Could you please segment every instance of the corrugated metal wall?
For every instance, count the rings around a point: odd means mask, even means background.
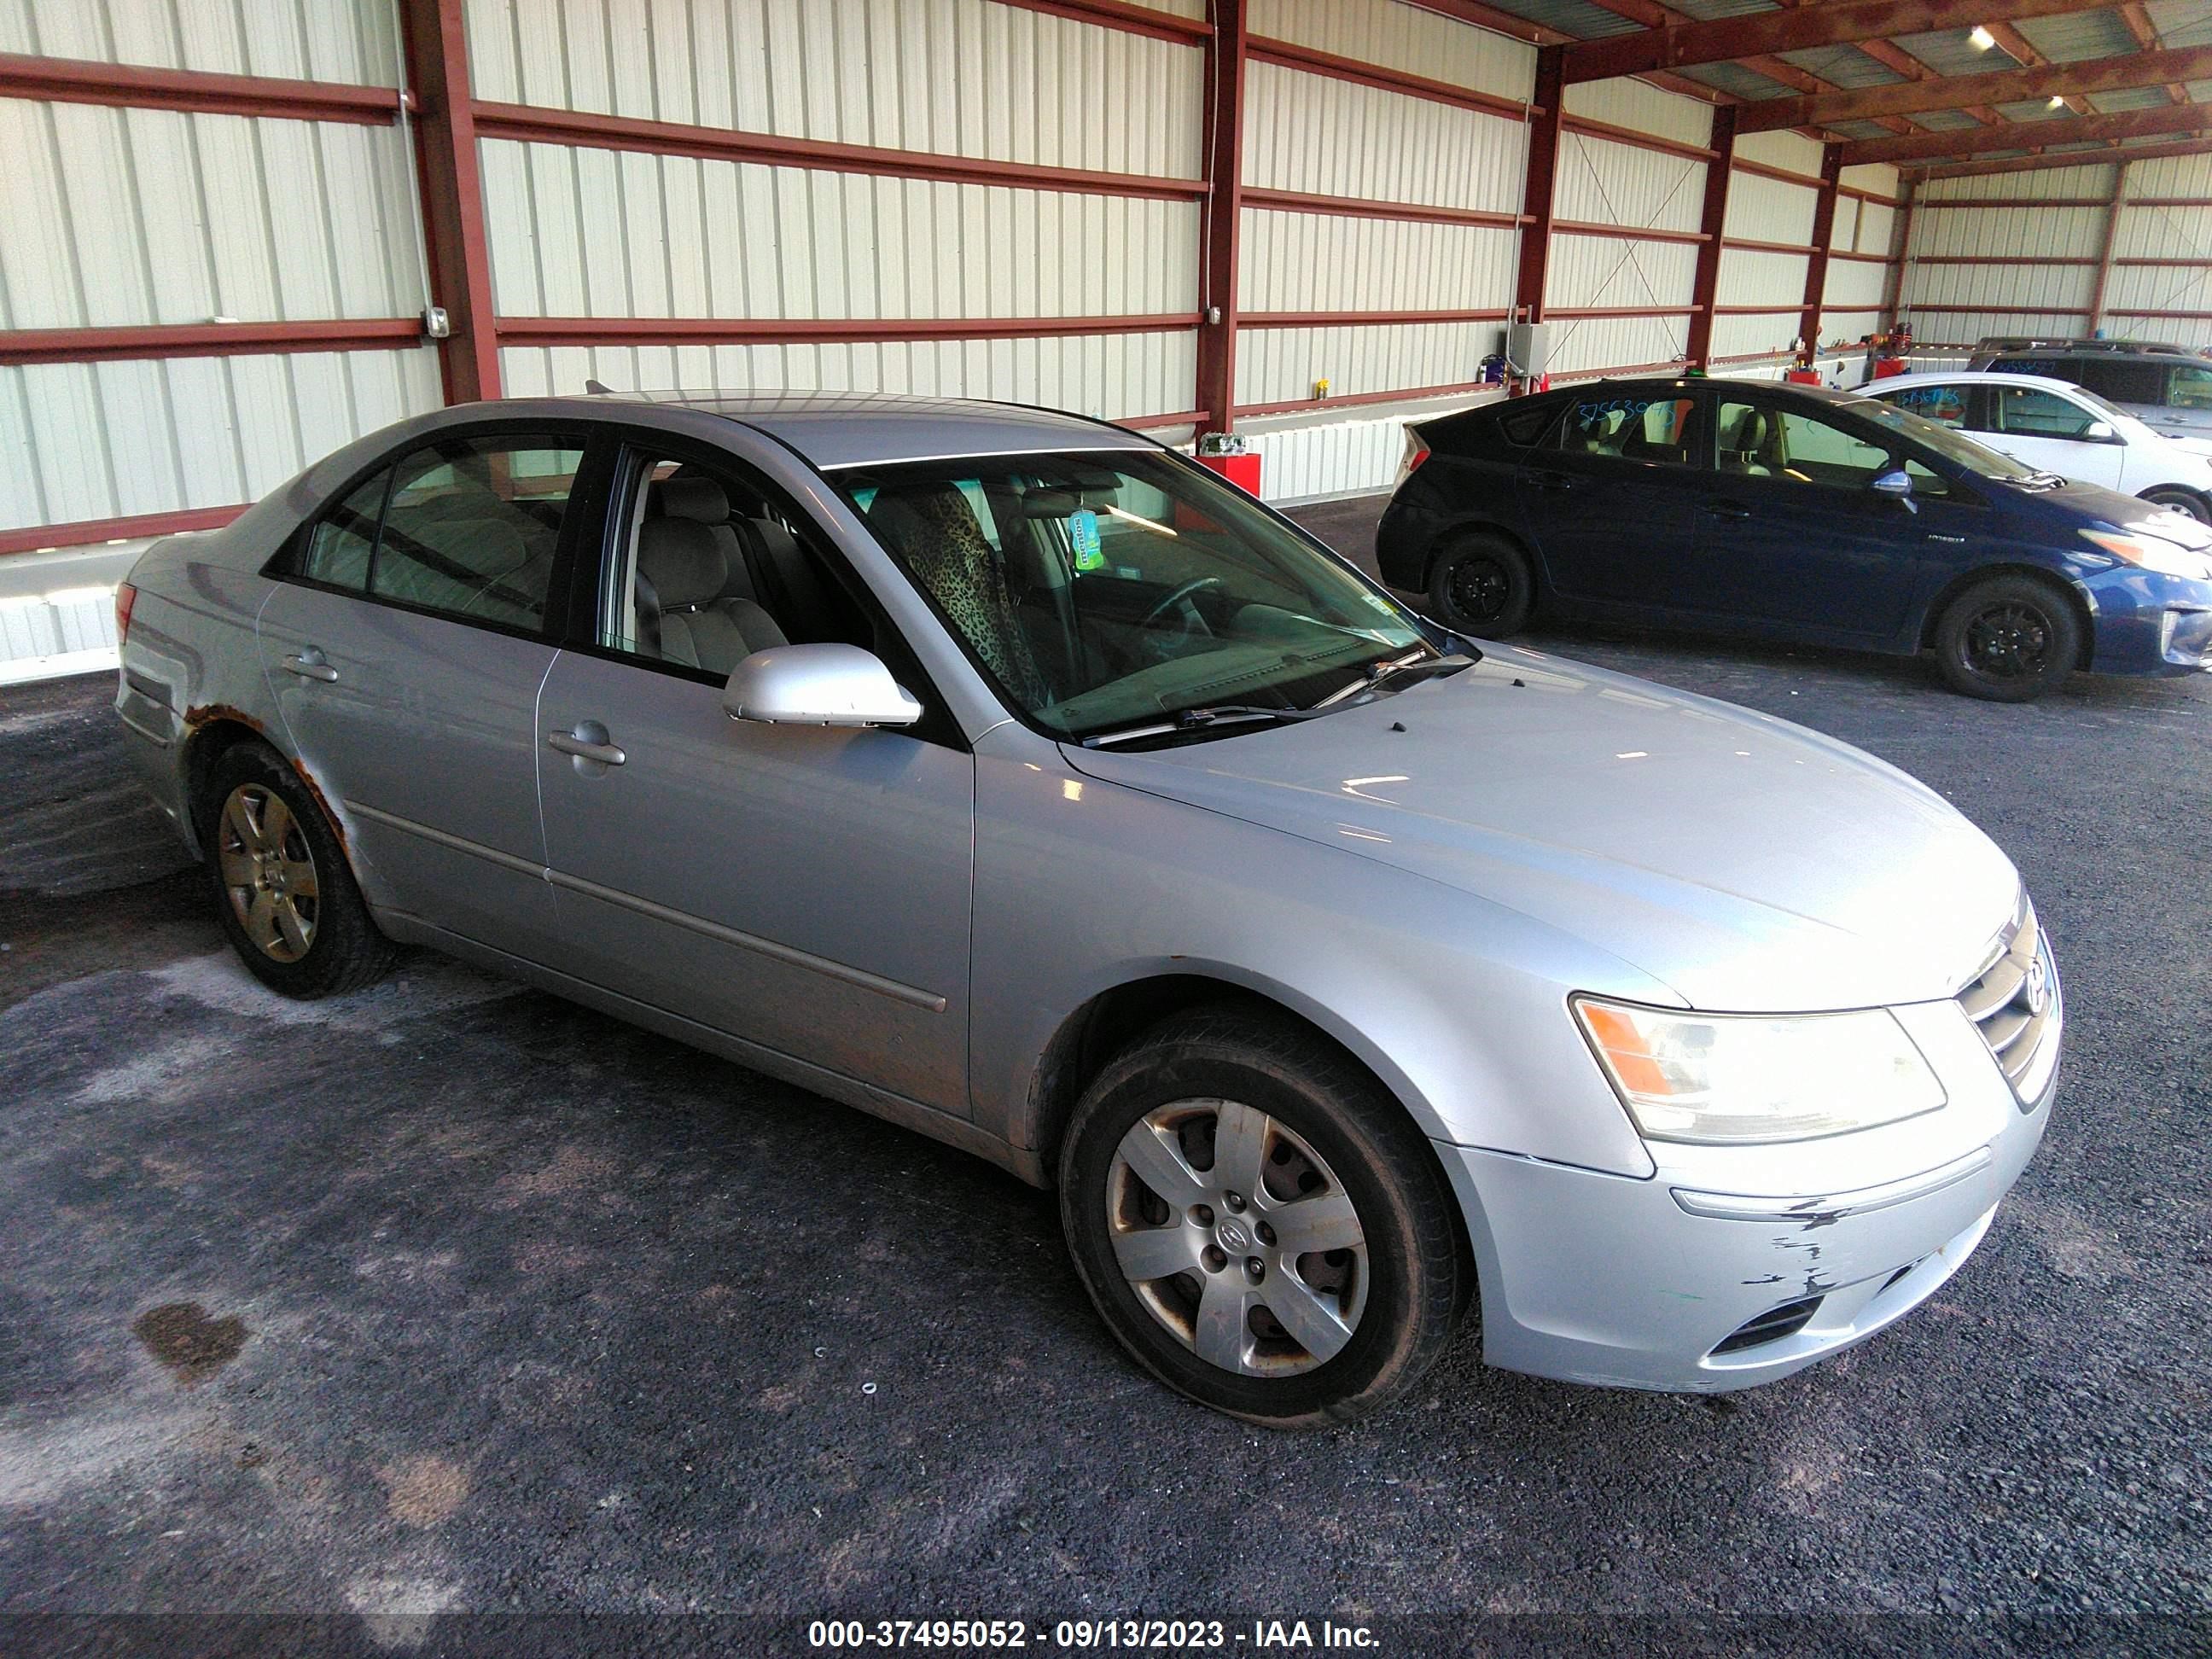
[[[2112,196],[2118,186],[2118,168],[2100,165],[1930,180],[1917,193],[1899,306],[1913,318],[1916,336],[1929,343],[1968,345],[1984,334],[2068,334],[2085,331]],[[1979,207],[1947,210],[1947,204],[2021,202],[2017,209]],[[2048,204],[2071,199],[2083,205],[2056,206]]]
[[[1518,212],[1526,154],[1525,125],[1505,117],[1261,62],[1249,66],[1243,180],[1248,188],[1498,213]],[[1245,313],[1504,310],[1510,305],[1516,238],[1510,228],[1402,222],[1247,207],[1240,232],[1239,307]],[[1236,392],[1239,404],[1267,407],[1310,398],[1319,380],[1338,397],[1471,381],[1497,343],[1498,324],[1480,322],[1324,325],[1240,331]],[[1252,33],[1494,95],[1524,100],[1532,94],[1534,51],[1521,43],[1391,0],[1256,0],[1249,17]],[[1326,493],[1301,477],[1288,495]]]
[[[2112,333],[2151,337],[2199,348],[2212,346],[2212,316],[2185,314],[2212,313],[2212,208],[2200,204],[2212,199],[2212,155],[2160,158],[2132,164],[2126,173],[2129,205],[2124,206],[2115,228],[2114,258],[2106,297]],[[2129,259],[2177,259],[2192,262],[2186,265],[2130,265]]]
[[[1554,318],[1551,365],[1555,374],[1583,374],[1612,367],[1634,367],[1680,360],[1687,350],[1697,248],[1688,242],[1564,235],[1554,240],[1547,274],[1547,312],[1642,310],[1656,315]],[[1692,234],[1699,226],[1707,164],[1704,161],[1571,129],[1561,136],[1553,210],[1561,220]],[[1682,144],[1705,146],[1711,137],[1711,110],[1699,102],[1626,79],[1570,85],[1564,103],[1568,114]]]
[[[424,305],[418,228],[400,137],[390,127],[0,98],[0,330],[392,319]],[[366,432],[441,402],[435,358],[425,348],[0,365],[0,531],[239,505],[264,495],[312,460]],[[244,0],[158,5],[143,0],[0,0],[0,52],[365,86],[397,83],[395,19],[390,0],[270,5]],[[41,666],[65,672],[113,645],[106,589],[140,542],[49,560],[12,555],[9,600],[0,604],[0,681]]]
[[[495,305],[501,317],[879,319],[1078,317],[1190,313],[1198,306],[1199,210],[1194,203],[1010,188],[489,139],[481,144]],[[535,0],[469,0],[473,85],[482,99],[842,143],[1182,179],[1199,176],[1202,55],[1196,47],[982,0],[672,0],[652,9],[614,0],[551,10]],[[501,368],[513,390],[580,391],[586,376],[621,389],[884,388],[1058,403],[1109,417],[1139,417],[1189,408],[1195,361],[1193,336],[1163,333],[867,345],[558,349],[505,347]]]

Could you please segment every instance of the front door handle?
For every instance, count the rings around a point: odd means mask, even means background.
[[[1717,520],[1737,521],[1747,520],[1751,516],[1751,509],[1738,503],[1726,501],[1710,501],[1703,504],[1702,510],[1709,516]]]
[[[626,752],[612,742],[606,728],[598,721],[581,720],[568,732],[556,730],[547,734],[546,742],[552,749],[574,757],[580,763],[588,763],[601,766],[621,766],[628,761]]]
[[[330,664],[319,648],[308,645],[297,653],[285,655],[281,659],[281,666],[297,677],[325,683],[334,683],[339,679],[338,671]]]
[[[1526,480],[1533,488],[1548,493],[1562,493],[1574,489],[1578,481],[1570,475],[1550,471],[1529,471],[1523,475]]]

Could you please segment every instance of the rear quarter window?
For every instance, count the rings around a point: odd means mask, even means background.
[[[1527,448],[1540,440],[1556,417],[1558,404],[1549,398],[1535,404],[1522,401],[1480,407],[1428,422],[1417,428],[1421,439],[1433,453],[1463,458],[1477,458],[1508,448]]]

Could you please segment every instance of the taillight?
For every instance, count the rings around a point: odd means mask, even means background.
[[[1403,485],[1416,470],[1429,458],[1431,452],[1412,428],[1406,429],[1406,446],[1401,465],[1393,485],[1394,489]]]
[[[127,582],[118,585],[115,598],[116,639],[118,649],[126,641],[136,597],[136,589]]]

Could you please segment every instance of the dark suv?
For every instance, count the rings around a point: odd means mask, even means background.
[[[2166,436],[2212,438],[2212,363],[2192,353],[2153,349],[2123,351],[2112,349],[2110,342],[2091,347],[2043,348],[1999,354],[1984,365],[1989,372],[2052,377],[2076,384],[2126,410]]]

